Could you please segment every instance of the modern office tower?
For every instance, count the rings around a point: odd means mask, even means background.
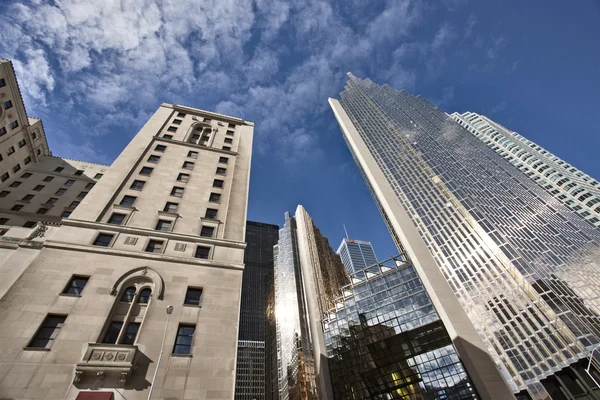
[[[322,325],[323,316],[333,305],[333,299],[340,295],[340,288],[349,282],[347,273],[340,259],[331,248],[328,241],[319,231],[306,211],[302,206],[298,206],[294,218],[287,213],[285,223],[279,234],[279,240],[275,248],[276,257],[274,278],[275,298],[275,317],[277,350],[279,399],[333,399],[326,359],[327,355]]]
[[[333,392],[336,399],[470,399],[479,399],[473,384],[460,360],[447,331],[439,317],[425,288],[407,255],[402,254],[351,274],[351,283],[342,289],[343,295],[335,300],[335,305],[328,311],[324,320],[324,326]]]
[[[378,262],[373,248],[370,242],[345,238],[344,237],[336,253],[341,257],[342,262],[350,274],[363,269]]]
[[[596,226],[600,226],[600,183],[596,180],[549,152],[515,132],[509,130],[486,117],[473,112],[467,112],[460,114],[455,112],[450,116],[456,121],[536,182],[562,202],[575,210],[583,217]]]
[[[266,386],[271,380],[271,370],[266,369],[268,355],[273,353],[273,342],[267,342],[266,331],[267,298],[272,282],[272,276],[274,271],[273,246],[277,244],[279,233],[279,226],[260,222],[246,221],[246,247],[244,257],[245,268],[243,273],[240,312],[240,322],[238,340],[238,354],[237,358],[235,399],[246,400],[265,400]]]
[[[439,280],[447,281],[514,392],[525,398],[572,398],[583,393],[591,399],[596,386],[583,369],[591,348],[598,344],[600,272],[598,263],[600,231],[535,183],[484,143],[422,97],[351,76],[339,102],[331,98],[330,103],[349,147],[399,248],[404,246],[430,295],[437,311],[455,342],[453,328],[459,338],[463,328],[450,313],[455,304],[444,292]],[[480,395],[477,369],[464,360],[476,361],[475,356],[466,349],[456,348]]]
[[[85,399],[123,399],[172,398],[233,399],[237,348],[240,296],[242,281],[248,187],[253,133],[253,124],[238,118],[173,104],[162,104],[136,135],[70,216],[58,224],[38,225],[34,228],[10,227],[0,237],[0,368],[2,372],[0,396],[4,398]]]

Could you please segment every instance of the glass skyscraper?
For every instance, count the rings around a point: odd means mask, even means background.
[[[329,99],[349,147],[399,249],[405,248],[430,295],[437,311],[446,324],[460,330],[460,324],[454,322],[446,298],[439,298],[444,287],[438,280],[446,280],[514,392],[525,398],[594,398],[597,387],[582,369],[590,350],[599,343],[600,313],[600,231],[573,210],[565,205],[489,147],[424,98],[351,76],[339,101]],[[468,350],[457,348],[462,360]],[[436,277],[431,264],[444,274]]]
[[[354,273],[378,262],[373,248],[370,242],[346,238],[344,238],[341,243],[336,253],[340,256],[343,263],[349,273]]]

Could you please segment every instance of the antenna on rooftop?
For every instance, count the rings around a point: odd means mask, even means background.
[[[349,236],[345,226],[345,224],[343,224],[343,226],[346,236],[347,239],[349,239]]]

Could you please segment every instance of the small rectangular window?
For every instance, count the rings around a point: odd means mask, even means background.
[[[195,258],[204,259],[209,259],[210,249],[209,247],[202,246],[198,246],[196,249],[195,254]]]
[[[196,151],[189,151],[187,157],[195,159],[197,159],[198,155],[198,152]]]
[[[34,221],[28,221],[24,223],[23,226],[24,227],[28,228],[32,228],[36,226],[36,222]]]
[[[186,294],[185,301],[184,299],[184,304],[191,305],[199,306],[202,293],[202,289],[200,288],[196,288],[188,287]]]
[[[23,205],[15,204],[17,205],[13,205],[10,210],[15,211],[20,211],[23,207]]]
[[[166,134],[162,136],[164,137],[162,138],[170,140],[173,138],[173,135],[170,135]]]
[[[128,195],[125,195],[122,199],[120,203],[121,206],[132,207],[137,197]]]
[[[91,182],[87,184],[85,188],[86,189],[92,189],[90,188],[94,187],[95,183]]]
[[[5,79],[1,78],[0,81],[0,88],[6,86],[6,84]]]
[[[84,171],[82,170],[77,170],[74,174],[75,176],[79,176],[83,175]]]
[[[161,253],[163,248],[164,241],[156,240],[150,240],[147,245],[145,250],[146,252]]]
[[[223,146],[222,149],[226,151],[231,151],[231,147],[229,146]]]
[[[4,127],[0,127],[0,136],[2,136],[6,134],[7,132],[6,128]]]
[[[68,218],[71,214],[73,212],[69,211],[64,211],[62,215],[60,216],[63,218]]]
[[[53,205],[57,202],[58,198],[49,198],[46,203],[46,204],[50,204]]]
[[[178,112],[177,117],[182,118],[186,116],[186,114],[181,112]]]
[[[178,208],[178,203],[168,202],[167,202],[165,206],[163,211],[165,212],[169,212],[173,213],[177,212]]]
[[[17,163],[13,168],[13,172],[16,173],[21,169],[21,168],[20,164]]]
[[[21,176],[22,179],[26,179],[32,176],[32,174],[28,172],[24,173]]]
[[[234,135],[234,131],[229,130],[225,132],[227,133],[225,134],[230,135]]]
[[[5,110],[7,110],[13,107],[12,101],[11,100],[7,100],[9,101],[4,102],[4,106]]]
[[[219,179],[215,179],[213,182],[213,187],[218,188],[223,188],[224,181]]]
[[[216,219],[218,210],[217,209],[207,208],[205,215],[205,218],[210,219]]]
[[[124,337],[123,336],[122,344],[133,345],[135,341],[138,331],[139,331],[140,323],[134,322],[130,322],[127,326]]]
[[[102,173],[97,173],[96,175],[95,173],[94,179],[96,179],[96,180],[101,178],[103,175]]]
[[[221,198],[221,194],[217,193],[210,193],[209,200],[209,202],[216,202],[216,203],[220,202]]]
[[[27,165],[31,162],[31,158],[32,157],[28,156],[24,159],[24,164]]]
[[[177,197],[181,197],[183,196],[184,188],[180,187],[173,187],[172,191],[171,192],[171,196]]]
[[[156,155],[150,155],[147,161],[147,162],[156,164],[157,163],[158,163],[161,157]]]
[[[66,320],[66,316],[62,315],[57,315],[49,314],[45,319],[32,340],[27,347],[50,349],[54,341],[58,335]]]
[[[108,344],[116,344],[118,337],[123,325],[123,322],[119,321],[112,321],[109,326],[107,330],[104,338],[102,342]]]
[[[184,182],[182,183],[187,183],[189,180],[190,174],[180,173],[177,178],[177,181]]]
[[[156,230],[165,231],[171,231],[172,223],[172,221],[168,220],[159,220],[155,228]]]
[[[189,170],[193,170],[194,166],[194,163],[192,162],[187,161],[183,163],[182,168],[185,169]]]
[[[154,150],[160,152],[164,152],[166,150],[167,146],[163,145],[157,145]]]
[[[12,122],[11,122],[9,126],[10,126],[11,129],[16,129],[19,125],[18,121],[16,120]]]
[[[39,208],[36,212],[36,214],[43,215],[45,215],[48,211],[48,209],[46,208]]]
[[[191,354],[191,350],[193,341],[193,337],[195,329],[195,325],[188,325],[180,324],[178,327],[177,334],[173,350],[173,354],[179,354],[186,355]]]
[[[214,231],[214,227],[204,226],[201,229],[200,236],[207,237],[213,237]]]
[[[59,188],[55,193],[57,195],[61,195],[63,194],[68,190],[64,188]]]
[[[11,187],[18,187],[20,186],[22,182],[20,181],[14,181],[8,186]],[[7,173],[6,175],[8,175]]]
[[[177,127],[173,126],[171,126],[166,130],[169,132],[175,132],[177,131]]]
[[[46,186],[42,185],[37,185],[32,189],[35,191],[40,191]]]
[[[15,151],[14,146],[10,146],[7,150],[7,154],[10,155],[14,153],[15,153]]]
[[[26,140],[24,139],[22,140],[21,140],[17,143],[19,148],[24,148],[22,147],[26,146]]]
[[[127,215],[118,213],[113,213],[110,217],[107,223],[117,225],[122,225]]]
[[[228,128],[235,128],[235,124],[233,123],[229,123],[228,126]]]
[[[0,176],[0,180],[3,182],[9,179],[9,173],[5,173]]]
[[[233,140],[230,138],[225,138],[224,143],[228,144],[232,144]]]
[[[149,176],[152,174],[153,170],[153,168],[149,167],[142,167],[139,173],[140,175]]]
[[[62,167],[58,167],[53,171],[57,172],[61,172],[65,169]]]
[[[74,275],[72,277],[62,293],[65,294],[76,295],[80,296],[90,277],[87,276],[82,276]]]
[[[81,199],[85,198],[85,196],[89,193],[87,192],[83,191],[79,193],[77,197],[77,198]]]
[[[107,247],[109,246],[114,236],[113,234],[100,233],[92,244],[98,246]]]
[[[75,208],[81,203],[78,201],[74,201],[68,206],[71,208]]]
[[[180,125],[182,121],[183,120],[178,119],[174,119],[172,123],[175,125]]]
[[[34,198],[34,195],[30,194],[28,194],[22,198],[21,201],[29,201]]]
[[[11,191],[9,191],[4,190],[0,192],[0,198],[3,198],[7,196],[10,192]]]
[[[9,219],[7,218],[0,218],[0,225],[6,225],[8,223]]]
[[[218,175],[226,175],[226,168],[218,167],[217,166],[216,173]]]
[[[130,189],[137,190],[142,190],[145,184],[145,181],[138,180],[134,180],[131,185],[130,188]]]
[[[226,157],[220,157],[219,159],[219,163],[226,164],[228,164],[228,158]]]
[[[75,181],[71,179],[67,180],[64,184],[64,186],[72,186]]]
[[[210,122],[213,120],[209,118],[204,118],[204,120],[202,121],[206,122]]]
[[[53,180],[55,178],[51,176],[47,176],[42,180],[45,182],[49,182]]]

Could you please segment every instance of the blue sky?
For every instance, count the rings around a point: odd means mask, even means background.
[[[425,96],[447,112],[471,110],[482,113],[530,139],[599,179],[600,125],[598,115],[600,84],[600,1],[584,0],[477,1],[473,0],[411,1],[344,0],[335,2],[266,0],[162,1],[75,0],[47,1],[14,1],[0,7],[0,56],[14,60],[29,115],[42,118],[54,155],[104,163],[112,161],[161,102],[178,103],[239,116],[256,123],[249,210],[249,219],[282,224],[284,212],[302,203],[335,248],[341,242],[344,222],[353,238],[371,240],[380,259],[395,253],[394,246],[344,143],[326,99],[343,90],[346,71]]]

